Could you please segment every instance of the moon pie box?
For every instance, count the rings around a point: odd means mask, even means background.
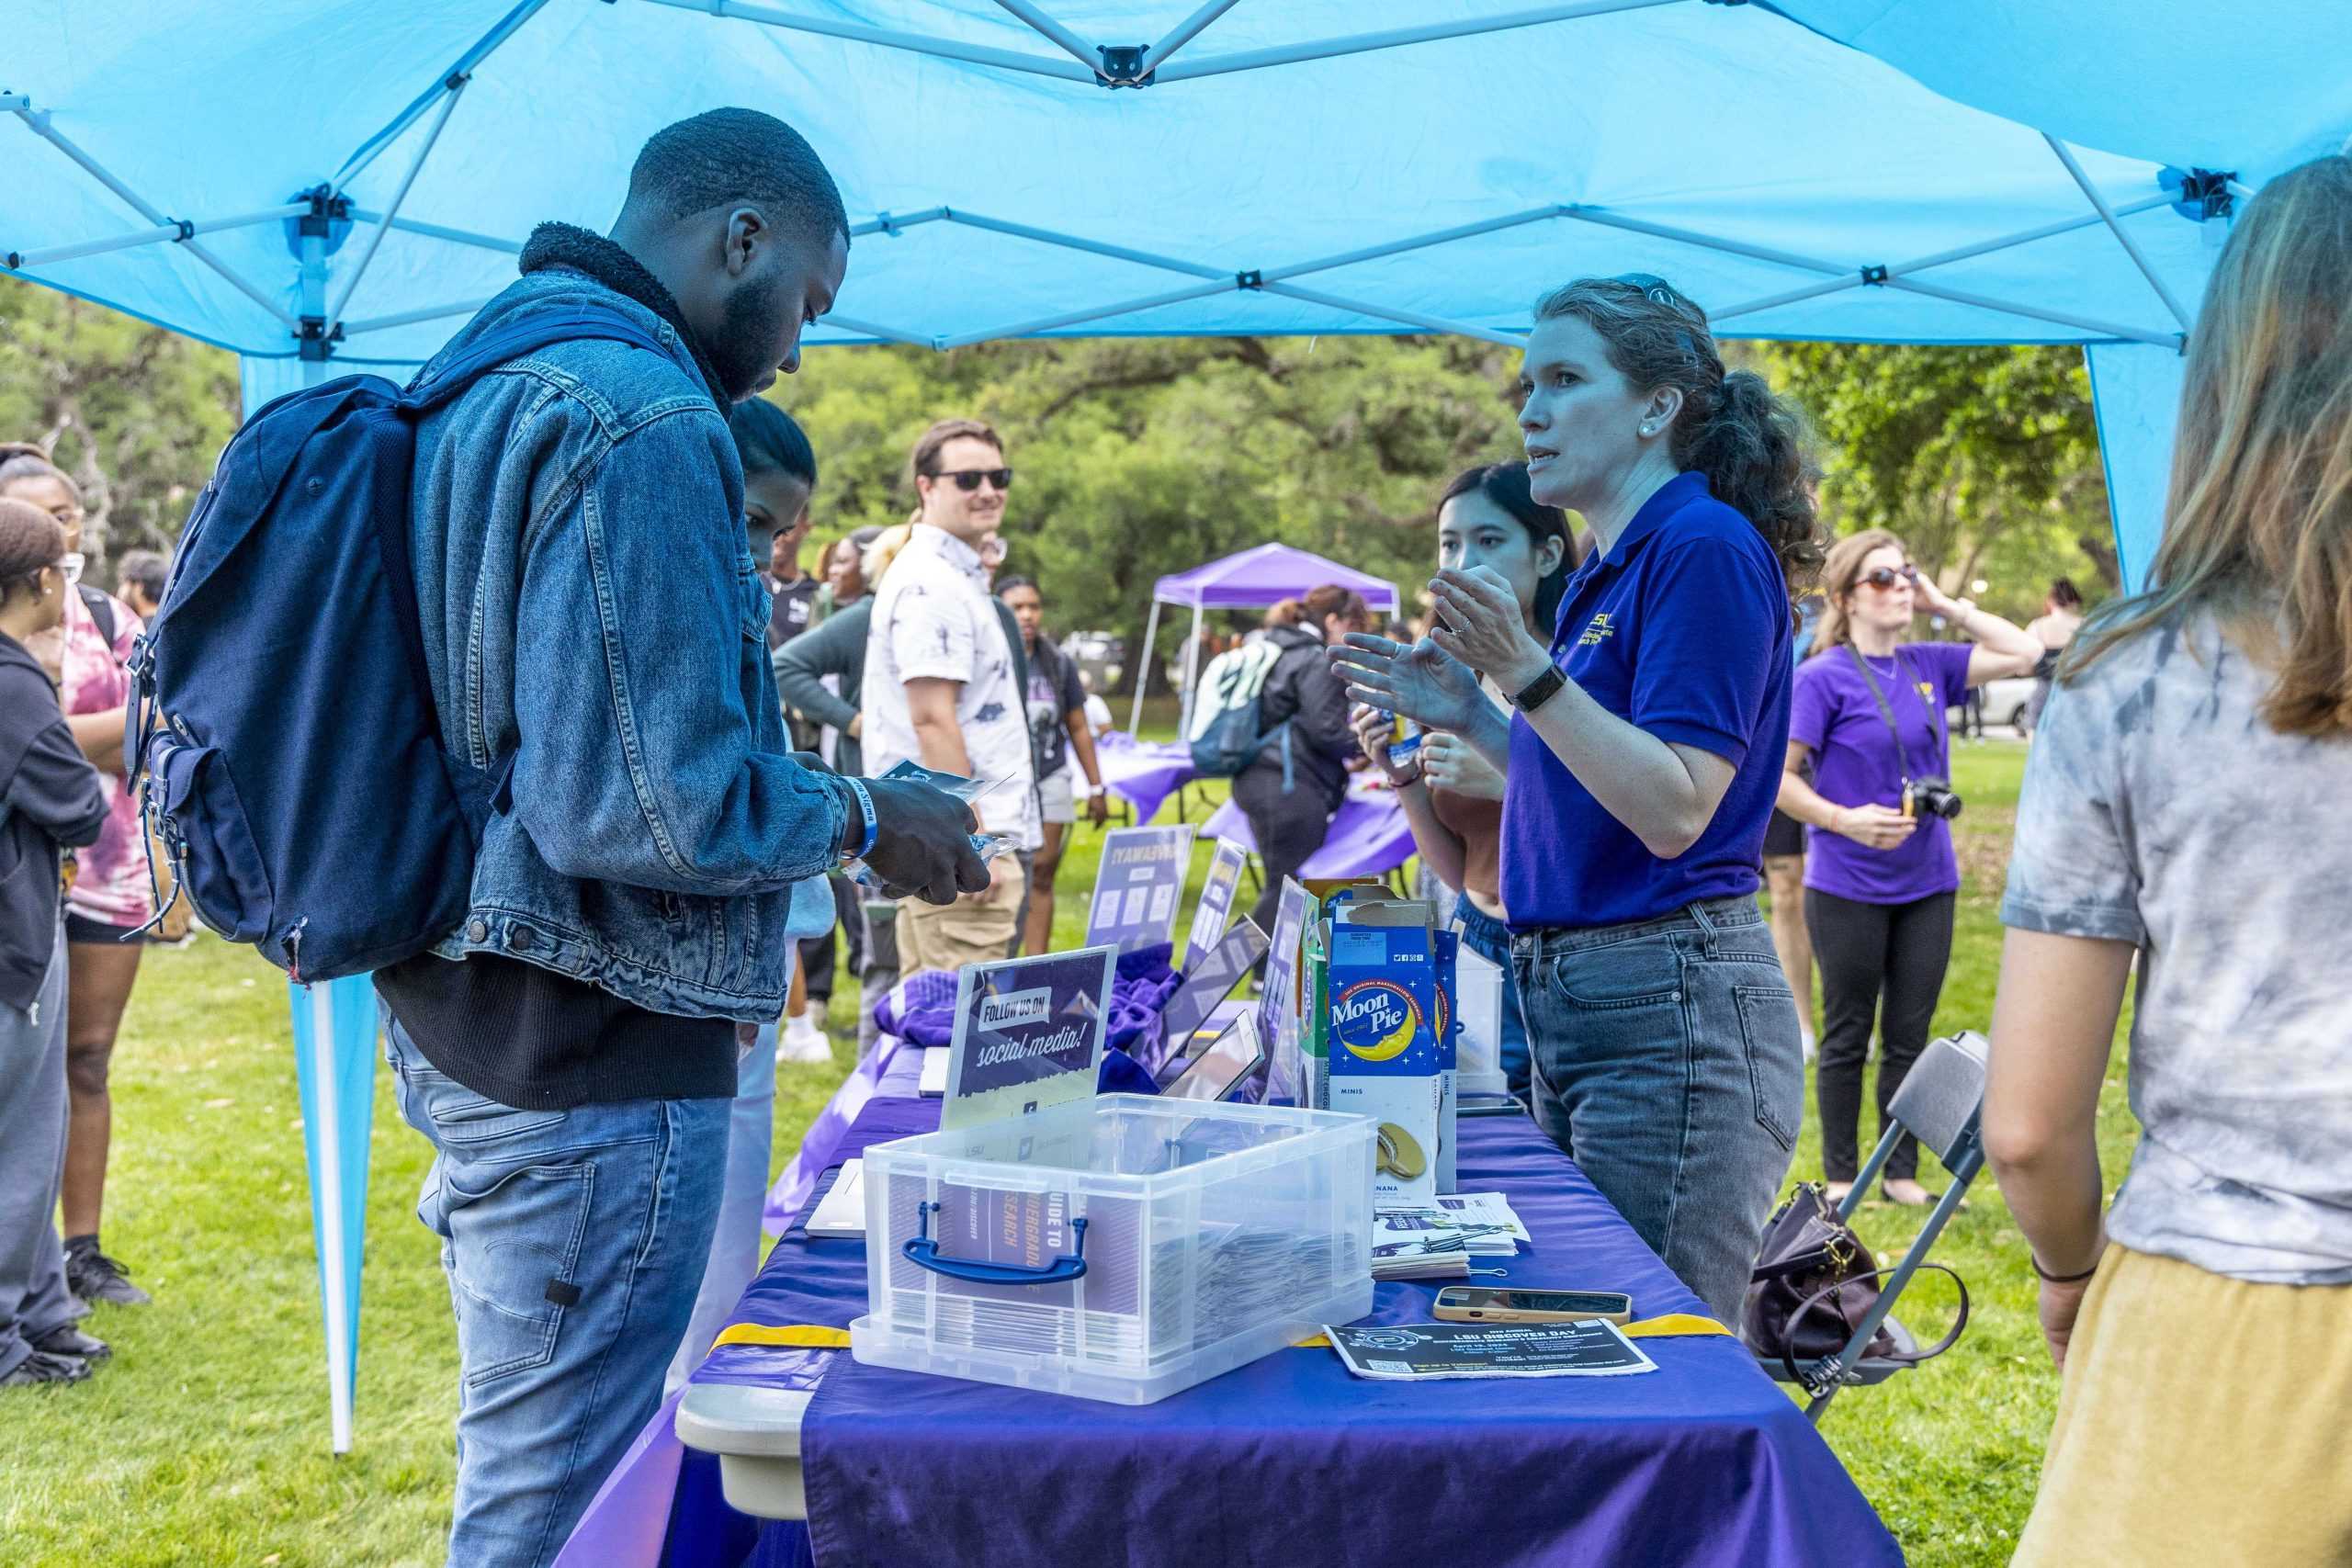
[[[1374,1197],[1380,1205],[1419,1201],[1453,1190],[1450,1084],[1453,1033],[1450,1001],[1441,982],[1442,950],[1457,939],[1421,924],[1366,924],[1336,918],[1330,929],[1328,973],[1330,1110],[1370,1117],[1377,1122]]]

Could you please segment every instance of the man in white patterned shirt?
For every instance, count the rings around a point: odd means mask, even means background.
[[[914,446],[910,473],[921,504],[910,536],[878,586],[869,630],[861,724],[867,773],[877,777],[902,761],[992,784],[1005,780],[974,806],[985,831],[1011,834],[1022,849],[1035,849],[1042,840],[1024,702],[1018,686],[1012,649],[989,591],[978,546],[1001,527],[1012,474],[996,432],[976,420],[949,420],[933,424]],[[1025,884],[1020,863],[1008,853],[991,863],[991,886],[944,908],[908,900],[896,917],[902,974],[1002,959],[1012,940]]]

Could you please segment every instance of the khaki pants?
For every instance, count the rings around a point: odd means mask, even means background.
[[[1026,877],[1017,859],[1008,854],[992,863],[999,880],[986,892],[942,908],[912,897],[899,902],[895,926],[902,978],[931,969],[953,973],[968,964],[1003,961],[1015,936],[1018,913],[1026,891]]]
[[[2033,1568],[2109,1563],[2147,1568],[2332,1568],[2352,1561],[2352,1461],[2345,1457],[2345,1412],[2352,1404],[2352,1287],[2246,1283],[2173,1259],[2110,1246],[2075,1325],[2036,1503],[2013,1562]]]

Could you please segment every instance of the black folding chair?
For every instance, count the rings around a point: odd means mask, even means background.
[[[1943,1164],[1951,1180],[1918,1234],[1890,1273],[1879,1297],[1843,1348],[1832,1356],[1797,1363],[1798,1382],[1813,1394],[1806,1416],[1817,1424],[1838,1390],[1845,1386],[1876,1384],[1915,1366],[1920,1359],[1917,1339],[1891,1314],[1984,1165],[1981,1121],[1988,1043],[1981,1033],[1967,1032],[1930,1042],[1905,1078],[1891,1105],[1891,1122],[1837,1211],[1849,1224],[1878,1178],[1898,1138],[1906,1130]],[[1758,1361],[1776,1381],[1789,1382],[1782,1357],[1759,1353]],[[1866,1353],[1882,1325],[1894,1344],[1894,1356]],[[1960,1318],[1951,1333],[1955,1339],[1967,1314],[1964,1286]]]

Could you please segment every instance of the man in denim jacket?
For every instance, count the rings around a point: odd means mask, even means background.
[[[524,248],[521,280],[486,306],[444,353],[531,312],[588,309],[627,315],[669,351],[589,340],[558,344],[493,371],[419,428],[411,524],[427,657],[447,746],[479,768],[512,768],[475,862],[469,919],[433,951],[378,974],[401,1112],[437,1149],[418,1213],[442,1238],[462,1365],[452,1560],[472,1567],[545,1564],[661,1398],[662,1371],[693,1308],[720,1195],[740,1023],[772,1023],[785,1000],[791,886],[861,853],[886,883],[941,904],[987,885],[962,804],[929,787],[835,778],[790,754],[767,662],[767,596],[746,548],[741,471],[722,411],[797,367],[799,331],[830,306],[846,271],[849,227],[835,184],[803,139],[770,116],[726,108],[667,128],[646,144],[612,236],[545,223]]]

